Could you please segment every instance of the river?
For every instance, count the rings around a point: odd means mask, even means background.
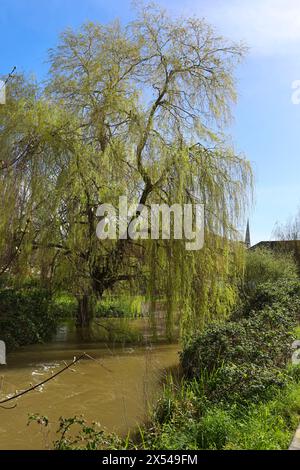
[[[82,415],[89,421],[96,421],[109,431],[114,431],[123,435],[144,421],[150,406],[154,403],[161,389],[161,383],[167,369],[178,364],[178,345],[163,345],[157,344],[145,346],[116,347],[112,348],[102,343],[87,343],[56,340],[48,344],[25,347],[8,355],[7,366],[0,366],[0,397],[3,398],[40,382],[61,369],[85,351],[98,361],[83,359],[68,370],[41,387],[8,404],[17,403],[16,408],[7,410],[0,408],[0,449],[42,449],[51,448],[51,444],[56,437],[57,422],[60,416],[67,417]],[[47,416],[50,421],[50,429],[45,433],[35,422],[27,426],[28,416],[36,413]]]

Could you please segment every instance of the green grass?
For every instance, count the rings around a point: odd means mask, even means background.
[[[292,384],[286,391],[279,393],[277,397],[273,400],[268,402],[250,406],[245,416],[241,416],[235,420],[235,426],[229,434],[225,449],[256,450],[284,450],[288,448],[300,420],[300,384]]]
[[[145,300],[143,296],[136,295],[138,296],[125,296],[113,297],[107,296],[97,302],[96,309],[96,317],[102,317],[137,318],[142,316],[142,305]]]
[[[296,327],[294,331],[294,334],[297,340],[298,338],[300,341],[300,325]]]
[[[75,297],[67,293],[62,292],[55,295],[53,299],[53,307],[56,313],[59,317],[61,319],[63,319],[74,318],[76,314],[77,308],[77,302]]]
[[[105,296],[100,300],[96,302],[95,309],[95,317],[102,318],[138,318],[142,316],[142,306],[145,299],[144,297],[139,295],[133,296],[124,296],[113,297],[111,296]],[[77,307],[77,301],[75,297],[68,293],[60,292],[55,295],[53,301],[53,306],[58,316],[63,319],[72,318],[76,317]]]
[[[195,449],[228,450],[287,450],[300,420],[300,366],[295,366],[287,370],[291,375],[290,383],[286,388],[277,391],[273,398],[267,401],[256,403],[248,403],[244,405],[234,403],[230,404],[226,403],[214,404],[207,400],[203,392],[203,388],[198,380],[188,383],[184,381],[177,385],[170,381],[166,387],[158,406],[153,414],[151,423],[143,432],[143,441],[142,446],[148,449],[174,449],[191,450]]]

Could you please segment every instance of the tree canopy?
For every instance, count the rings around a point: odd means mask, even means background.
[[[33,83],[20,76],[14,77],[8,88],[7,104],[0,107],[0,182],[2,199],[0,231],[1,235],[0,258],[2,273],[23,274],[36,273],[51,286],[67,286],[80,300],[97,298],[120,282],[148,293],[155,309],[154,299],[161,297],[167,300],[167,329],[171,337],[175,314],[180,313],[182,331],[187,332],[199,327],[209,315],[225,315],[234,300],[234,280],[241,266],[237,261],[243,249],[238,241],[237,227],[247,203],[252,181],[250,165],[243,156],[236,153],[225,131],[231,116],[231,108],[236,99],[234,71],[245,51],[244,47],[221,38],[205,21],[194,18],[171,19],[163,10],[151,6],[140,9],[135,20],[124,26],[117,21],[107,25],[86,22],[79,31],[67,30],[61,35],[59,45],[49,53],[50,69],[46,86]],[[182,240],[100,240],[96,237],[97,207],[103,203],[111,203],[117,208],[119,197],[125,195],[133,203],[145,204],[203,203],[205,207],[205,247],[198,252],[187,252]]]

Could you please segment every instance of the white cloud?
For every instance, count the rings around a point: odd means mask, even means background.
[[[254,53],[272,55],[300,51],[300,0],[295,0],[216,0],[206,5],[203,1],[204,8],[197,7],[198,13],[203,12],[207,14],[208,19],[222,29],[228,36],[232,38],[242,39],[246,41]]]

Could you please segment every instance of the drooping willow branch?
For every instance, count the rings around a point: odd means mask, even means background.
[[[25,228],[22,232],[22,234],[19,242],[15,250],[10,259],[5,265],[5,266],[0,269],[0,276],[4,274],[11,265],[17,256],[19,252],[25,236],[28,226],[30,221],[28,220],[27,219]]]

